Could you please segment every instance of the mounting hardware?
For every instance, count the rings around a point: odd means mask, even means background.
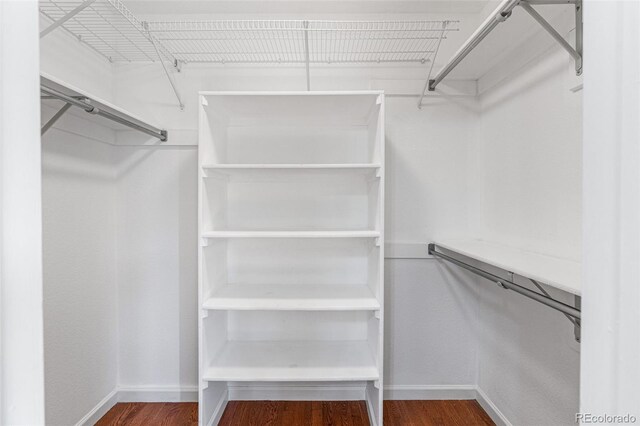
[[[445,20],[442,24],[442,30],[439,37],[438,42],[436,46],[435,52],[433,56],[425,84],[421,92],[420,97],[418,103],[418,108],[421,109],[422,107],[422,102],[424,97],[427,90],[432,91],[431,86],[431,79],[430,79],[435,63],[435,58],[436,58],[443,38],[449,22]]]

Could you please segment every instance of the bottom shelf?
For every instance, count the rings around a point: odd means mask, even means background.
[[[203,374],[203,379],[209,381],[354,381],[375,380],[379,379],[379,372],[367,341],[272,341],[268,342],[258,341],[228,341]]]

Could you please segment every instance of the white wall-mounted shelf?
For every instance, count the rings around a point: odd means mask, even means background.
[[[362,310],[380,310],[380,304],[375,295],[370,288],[364,285],[306,285],[284,284],[234,284],[225,286],[204,301],[203,308],[211,310],[286,310],[319,311]]]
[[[522,7],[514,7],[507,19],[501,19],[498,12],[515,3],[509,0],[502,0],[488,17],[462,45],[453,57],[449,59],[447,65],[453,62],[454,58],[468,46],[472,49],[448,75],[455,80],[478,80],[478,93],[480,94],[493,87],[509,75],[519,71],[528,66],[557,43]],[[576,27],[575,16],[575,2],[567,1],[558,1],[539,5],[534,2],[530,2],[538,12],[559,34],[570,42]],[[442,71],[436,67],[431,77],[435,77]],[[497,25],[495,29],[487,31],[488,26]],[[446,84],[446,78],[442,84]]]
[[[384,96],[380,91],[344,92],[209,92],[200,93],[200,221],[199,281],[200,325],[200,418],[204,425],[220,417],[230,381],[288,382],[358,382],[366,398],[372,425],[381,424],[382,415],[384,218]]]
[[[96,124],[104,128],[114,132],[114,136],[104,141],[111,144],[118,145],[118,140],[116,134],[122,132],[132,132],[137,129],[135,137],[131,138],[131,143],[143,144],[150,139],[155,143],[159,137],[162,141],[167,141],[167,132],[160,127],[141,118],[125,110],[83,90],[45,73],[41,73],[40,79],[41,91],[41,102],[43,113],[43,125],[47,130],[53,126],[63,128],[60,124],[66,120],[68,116],[76,117],[84,121]],[[75,107],[69,109],[50,123],[49,122],[56,112],[67,103],[64,99],[77,102]],[[95,130],[86,129],[87,136],[94,137]],[[150,134],[150,138],[144,134]],[[56,92],[56,96],[51,94]]]
[[[521,276],[534,279],[542,283],[576,295],[580,295],[581,289],[581,262],[542,254],[475,239],[460,239],[458,240],[447,240],[435,242],[438,247],[450,250],[504,270],[509,271]]]
[[[366,341],[293,341],[271,342],[249,341],[228,341],[221,349],[208,368],[203,372],[203,379],[207,381],[269,381],[273,382],[318,381],[355,381],[378,380],[380,376],[374,357]]]
[[[379,175],[380,164],[346,164],[219,164],[203,165],[204,177],[210,177],[218,175],[228,176],[231,179],[250,179],[255,178],[259,179],[267,177],[291,177],[292,175],[319,176],[330,176],[338,174],[362,174],[374,176]]]

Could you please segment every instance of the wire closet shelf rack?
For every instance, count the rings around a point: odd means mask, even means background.
[[[457,22],[451,21],[309,21],[287,20],[257,20],[249,21],[153,22],[149,22],[149,32],[161,42],[181,62],[282,64],[386,63],[425,63],[434,58],[441,40],[446,39],[449,32],[457,30]]]
[[[146,23],[140,20],[119,0],[86,0],[82,1],[54,0],[40,0],[39,5],[40,13],[49,21],[49,25],[40,34],[41,38],[45,36],[57,28],[61,28],[73,36],[81,42],[111,62],[157,62],[159,57],[168,62],[175,63],[175,57],[160,43],[149,34]]]
[[[141,21],[119,0],[40,0],[40,12],[51,23],[40,32],[41,38],[60,27],[111,62],[157,62],[161,64],[181,109],[185,108],[180,95],[166,64],[170,63],[178,72],[184,63],[233,64],[304,64],[306,71],[307,90],[311,90],[310,79],[310,64],[376,64],[403,63],[428,64],[428,76],[418,104],[420,108],[441,44],[451,32],[459,30],[458,21],[444,20],[416,21],[247,20],[191,21]]]
[[[42,37],[60,26],[80,41],[112,62],[155,62],[159,57],[177,67],[181,63],[303,64],[366,63],[425,63],[434,59],[440,43],[453,31],[458,31],[458,21],[318,21],[288,20],[238,20],[169,22],[140,20],[119,0],[40,0],[40,13],[52,23],[40,33]]]

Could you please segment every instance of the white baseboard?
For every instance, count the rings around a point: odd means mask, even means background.
[[[282,385],[251,385],[229,385],[229,390],[221,400],[212,417],[212,424],[220,420],[228,400],[366,400],[365,385],[306,385],[302,386]],[[384,389],[384,400],[430,400],[475,399],[498,426],[513,426],[506,417],[482,390],[472,385],[386,385]],[[78,426],[89,426],[94,424],[118,402],[197,402],[198,398],[197,386],[191,387],[119,387],[108,394],[75,425]]]
[[[118,402],[198,402],[198,386],[176,387],[169,386],[151,387],[118,387]]]
[[[476,399],[476,387],[472,385],[386,385],[384,388],[384,400],[466,400]]]
[[[476,388],[477,395],[475,399],[477,400],[480,405],[494,422],[498,426],[513,426],[506,417],[491,400],[480,388]]]
[[[324,385],[320,384],[302,385],[273,385],[275,384],[263,385],[250,384],[244,385],[229,385],[229,400],[289,400],[293,401],[298,400],[318,401],[325,400],[365,400],[365,385]]]
[[[494,422],[499,426],[513,426],[506,417],[486,394],[486,393],[476,386],[472,385],[389,385],[384,387],[384,400],[476,400]]]
[[[91,410],[81,419],[76,424],[76,426],[94,425],[97,421],[109,411],[118,401],[118,392],[116,388],[108,394]]]

